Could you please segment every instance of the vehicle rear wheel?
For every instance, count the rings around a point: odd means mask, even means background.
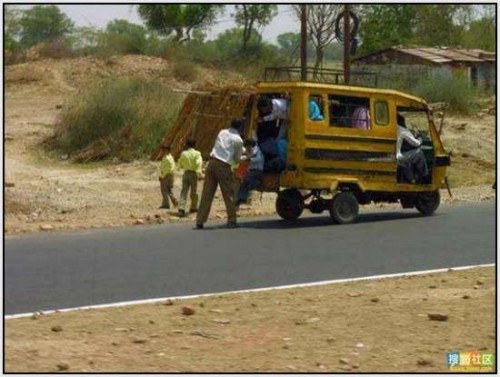
[[[334,197],[330,208],[330,215],[334,221],[340,224],[346,224],[355,222],[357,220],[359,212],[359,204],[355,196],[350,192],[341,192]]]
[[[427,216],[432,215],[439,206],[440,202],[440,194],[439,190],[437,190],[432,192],[423,194],[416,198],[415,205],[418,211]]]
[[[285,220],[290,221],[296,220],[303,212],[304,206],[303,198],[300,192],[296,189],[288,189],[279,192],[276,201],[276,210],[279,216]]]

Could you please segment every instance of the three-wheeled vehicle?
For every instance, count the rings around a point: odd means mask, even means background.
[[[257,92],[246,133],[248,137],[256,135],[263,122],[257,104],[260,97],[265,96],[272,99],[286,100],[288,107],[287,119],[279,127],[287,127],[282,137],[286,139],[286,166],[282,171],[273,173],[266,172],[263,177],[260,191],[277,192],[276,209],[279,216],[286,220],[296,220],[306,208],[315,214],[328,210],[333,220],[340,224],[356,222],[360,205],[372,202],[400,202],[403,208],[415,208],[425,215],[431,215],[440,205],[440,189],[445,184],[447,167],[450,163],[450,158],[443,146],[434,121],[433,113],[425,100],[399,91],[355,86],[296,81],[263,81],[256,84]],[[402,116],[405,120],[407,129],[423,138],[421,146],[429,174],[417,181],[407,181],[396,159],[398,131],[398,121]],[[321,115],[312,119],[310,108],[313,101]]]

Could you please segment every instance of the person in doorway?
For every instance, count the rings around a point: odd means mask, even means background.
[[[248,170],[241,183],[237,196],[237,200],[236,204],[237,208],[242,204],[247,202],[249,192],[259,186],[260,184],[264,167],[264,156],[259,147],[254,139],[246,139],[244,142],[244,147],[246,148],[245,159],[249,160]]]
[[[164,146],[162,151],[164,154],[159,166],[159,179],[162,198],[162,205],[158,208],[170,209],[170,204],[169,200],[171,201],[173,206],[176,207],[178,203],[172,192],[174,180],[175,161],[173,157],[169,146]]]
[[[257,104],[259,115],[257,119],[258,124],[256,137],[258,144],[265,142],[268,138],[277,139],[281,134],[286,133],[286,122],[288,115],[288,107],[287,100],[283,98],[270,98],[266,96],[261,96],[258,101]]]
[[[218,186],[220,186],[227,213],[227,228],[237,228],[237,218],[234,188],[234,179],[231,167],[238,164],[241,159],[243,147],[243,141],[240,134],[243,130],[245,125],[245,119],[241,118],[232,120],[229,128],[221,130],[217,137],[213,148],[210,154],[210,158],[205,173],[205,179],[196,221],[196,229],[204,229],[204,224],[208,218],[214,196]]]
[[[185,215],[186,204],[188,192],[190,191],[190,213],[194,213],[197,212],[198,198],[197,189],[198,179],[201,178],[203,162],[201,152],[195,149],[196,140],[188,139],[186,145],[186,149],[181,154],[178,161],[178,167],[184,170],[182,181],[182,186],[179,204],[179,217],[184,217]]]
[[[422,143],[421,138],[416,138],[406,127],[406,123],[404,117],[398,113],[397,116],[398,129],[397,133],[396,154],[396,160],[401,167],[404,180],[412,184],[419,183],[423,183],[427,178],[429,173],[427,164],[423,152],[420,147]]]

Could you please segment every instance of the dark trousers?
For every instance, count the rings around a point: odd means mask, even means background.
[[[427,177],[429,173],[427,165],[424,154],[420,148],[413,149],[403,152],[403,156],[399,163],[402,169],[402,174],[405,181],[412,183],[422,183]]]
[[[250,170],[244,178],[239,189],[237,196],[237,202],[246,202],[248,198],[249,192],[250,191],[256,188],[260,185],[262,176],[262,171],[258,170]]]
[[[237,218],[234,191],[234,180],[232,171],[230,165],[219,160],[212,158],[208,162],[205,174],[205,178],[201,197],[197,215],[197,223],[204,223],[207,221],[210,211],[213,199],[218,186],[220,186],[228,217],[228,223],[236,223]]]

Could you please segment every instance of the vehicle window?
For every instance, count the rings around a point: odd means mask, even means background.
[[[308,103],[309,109],[309,119],[313,121],[320,121],[324,120],[324,112],[323,99],[321,95],[311,95],[310,94]]]
[[[330,126],[361,129],[367,130],[371,128],[370,103],[369,98],[334,95],[329,95],[328,100],[330,108]]]
[[[375,106],[375,120],[377,125],[388,125],[389,123],[389,110],[388,105],[386,101],[376,101]]]

